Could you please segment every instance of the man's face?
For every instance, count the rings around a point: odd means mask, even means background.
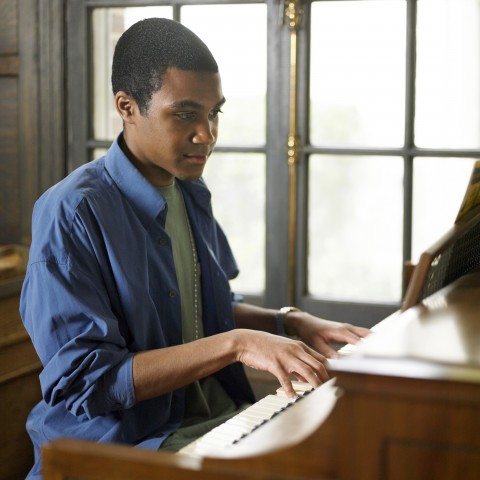
[[[153,94],[147,114],[143,117],[133,101],[134,107],[130,116],[124,119],[125,123],[124,138],[130,153],[130,159],[145,177],[155,186],[170,185],[174,177],[184,180],[195,180],[201,176],[208,158],[212,152],[217,140],[218,126],[218,115],[225,100],[223,96],[219,74],[213,73],[185,71],[170,68],[165,73],[161,89]]]

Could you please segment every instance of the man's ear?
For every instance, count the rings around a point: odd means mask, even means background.
[[[114,100],[116,108],[122,119],[124,123],[133,123],[135,115],[139,112],[138,106],[134,99],[129,95],[123,91],[118,91],[115,95]]]

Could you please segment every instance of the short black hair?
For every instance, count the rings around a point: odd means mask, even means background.
[[[132,96],[138,105],[142,115],[146,115],[153,94],[161,88],[163,77],[167,69],[171,67],[186,71],[201,71],[218,73],[218,65],[209,49],[199,37],[179,22],[164,18],[148,18],[134,24],[122,34],[117,43],[113,57],[111,81],[114,96],[118,91],[123,91]]]

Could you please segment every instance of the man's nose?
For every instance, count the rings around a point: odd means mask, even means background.
[[[202,122],[198,125],[192,140],[193,143],[210,145],[215,142],[217,133],[217,125],[209,120]]]

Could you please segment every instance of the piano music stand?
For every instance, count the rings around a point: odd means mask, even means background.
[[[468,219],[456,224],[441,238],[421,255],[418,263],[414,270],[406,291],[403,304],[401,310],[404,311],[420,302],[427,297],[466,274],[480,268],[480,211]]]

